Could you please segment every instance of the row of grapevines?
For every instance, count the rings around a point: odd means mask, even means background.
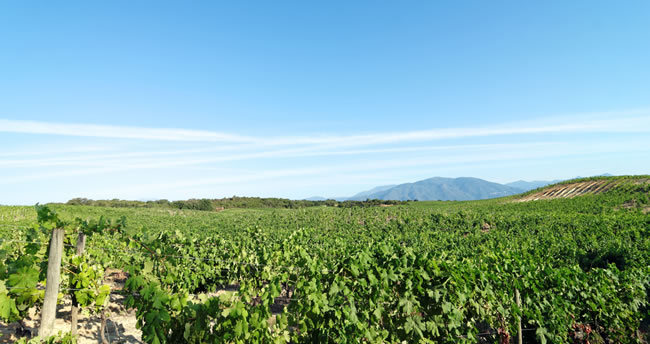
[[[90,235],[108,230],[119,230],[123,225],[123,220],[113,223],[102,218],[97,221],[92,221],[77,219],[71,222],[61,220],[56,212],[45,206],[36,205],[37,223],[30,228],[24,227],[16,229],[0,238],[0,320],[9,323],[16,322],[20,324],[23,332],[25,332],[24,320],[28,315],[29,310],[34,307],[41,308],[44,297],[44,287],[46,283],[47,255],[49,251],[48,241],[52,228],[65,228],[66,232],[64,243],[65,250],[62,261],[63,267],[62,281],[60,288],[74,298],[78,307],[99,313],[104,309],[111,288],[103,283],[104,267],[92,260],[86,255],[75,255],[74,244],[79,233]],[[55,342],[67,342],[73,338],[66,335],[56,336],[44,340]],[[62,298],[65,293],[59,293],[58,298]]]

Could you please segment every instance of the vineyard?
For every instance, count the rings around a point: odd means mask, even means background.
[[[44,331],[42,339],[35,339],[37,330],[26,325],[27,318],[44,310],[51,252],[57,232],[63,236],[57,300],[73,304],[69,317],[94,318],[102,325],[93,342],[120,342],[104,335],[115,295],[136,320],[142,343],[517,343],[520,339],[525,343],[648,343],[650,327],[650,184],[646,177],[608,177],[584,184],[585,191],[615,181],[605,192],[595,192],[577,197],[519,202],[518,196],[482,201],[456,202],[416,202],[388,207],[314,207],[299,209],[227,209],[219,212],[152,208],[108,208],[96,206],[53,205],[30,207],[0,207],[0,327],[17,329],[0,337],[0,341],[76,343],[76,320],[65,319],[69,327],[60,333]],[[107,270],[127,276],[122,286],[106,284]]]

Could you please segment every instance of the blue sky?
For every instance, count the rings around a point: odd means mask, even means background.
[[[311,2],[298,1],[246,2],[68,1],[43,3],[3,2],[0,6],[0,166],[0,204],[26,204],[66,200],[74,197],[135,199],[213,197],[238,195],[301,198],[317,195],[345,196],[379,185],[413,181],[434,176],[472,176],[498,182],[566,178],[604,173],[623,174],[650,173],[650,12],[649,2],[564,1],[528,2],[515,1]]]

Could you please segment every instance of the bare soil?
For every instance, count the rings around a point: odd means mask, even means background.
[[[105,337],[110,343],[142,343],[140,330],[136,328],[136,322],[135,310],[127,310],[124,303],[126,297],[117,293],[111,293],[108,308],[110,315],[107,321]],[[0,321],[0,344],[15,342],[20,337],[33,337],[37,335],[40,322],[40,314],[36,308],[32,308],[24,322],[25,328],[24,332],[18,323],[7,324]],[[78,344],[87,344],[102,343],[100,333],[101,320],[99,315],[80,312],[78,323]],[[69,332],[71,328],[70,316],[71,306],[71,299],[67,295],[57,307],[57,313],[54,332]],[[270,324],[274,324],[276,318],[291,301],[294,291],[283,288],[281,294],[271,306],[272,316],[269,320]],[[123,288],[127,276],[123,271],[107,268],[105,282],[110,284],[112,292],[117,292]],[[219,296],[226,293],[236,293],[239,288],[239,285],[231,285],[214,292],[195,295],[191,295],[190,300],[194,302],[199,302],[210,297]]]
[[[141,331],[136,328],[135,310],[127,311],[123,305],[124,300],[124,296],[115,294],[111,294],[108,309],[111,315],[108,319],[106,328],[105,337],[110,343],[142,343],[141,338]],[[86,314],[82,311],[79,315],[78,328],[78,343],[82,344],[101,343],[101,338],[99,333],[101,322],[100,316],[95,314]],[[71,328],[70,318],[71,302],[70,298],[66,296],[57,307],[57,316],[55,324],[55,331],[69,332]],[[18,335],[21,331],[19,324],[15,323],[11,324],[0,322],[0,343],[12,343],[18,339]],[[31,309],[28,317],[25,322],[27,332],[22,334],[28,337],[37,336],[40,323],[40,315],[35,308]]]
[[[142,343],[141,336],[141,331],[136,328],[135,310],[127,311],[124,305],[125,297],[117,292],[123,289],[125,281],[128,277],[124,271],[108,268],[105,272],[105,283],[111,286],[111,293],[107,309],[110,315],[107,319],[105,337],[110,343]],[[24,322],[26,332],[17,323],[7,324],[0,321],[0,343],[12,343],[20,337],[33,337],[37,335],[40,324],[40,314],[36,308],[32,308]],[[90,314],[82,310],[79,314],[78,321],[78,344],[101,343],[100,329],[101,319],[99,314]],[[71,328],[70,315],[72,303],[70,298],[67,294],[57,306],[57,312],[54,331],[70,332]]]

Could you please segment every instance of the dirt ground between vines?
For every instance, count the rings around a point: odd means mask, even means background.
[[[135,310],[127,311],[123,305],[124,300],[124,296],[112,294],[108,308],[111,314],[110,318],[107,319],[105,339],[112,343],[142,343],[141,338],[141,331],[136,328]],[[90,314],[86,314],[80,312],[78,324],[79,344],[101,343],[99,329],[100,331],[101,320],[98,315]],[[69,298],[65,298],[57,308],[57,318],[55,324],[55,332],[61,331],[66,332],[70,332],[70,318],[71,302]],[[19,325],[15,323],[8,325],[4,323],[0,322],[0,343],[12,343],[18,339],[17,335],[20,330]],[[38,328],[40,324],[40,313],[36,313],[36,309],[31,309],[29,316],[25,322],[26,328],[32,336],[38,335]]]
[[[140,330],[136,328],[135,310],[127,310],[124,304],[125,296],[115,293],[123,289],[127,276],[123,271],[110,268],[106,270],[104,283],[111,285],[111,293],[108,308],[110,315],[107,319],[106,324],[105,339],[111,343],[142,343]],[[87,344],[101,343],[100,331],[101,321],[100,315],[84,313],[82,310],[79,314],[78,327],[78,344]],[[57,312],[54,332],[69,332],[71,328],[70,316],[71,308],[71,299],[67,294],[57,307]],[[8,325],[0,321],[0,343],[12,343],[17,340],[21,330],[19,324],[15,323]],[[24,322],[27,332],[21,336],[37,336],[40,323],[40,315],[35,308],[32,308]]]
[[[136,310],[127,310],[124,304],[126,297],[118,293],[123,287],[128,276],[122,271],[108,268],[106,272],[106,277],[104,283],[110,284],[112,292],[108,309],[110,316],[107,320],[105,338],[110,344],[144,343],[141,339],[142,333],[136,326]],[[32,308],[24,322],[26,333],[21,331],[19,323],[6,324],[0,321],[0,344],[12,343],[21,337],[37,335],[40,322],[40,315],[35,308]],[[102,343],[100,333],[101,320],[99,315],[80,312],[78,323],[78,344],[89,344]],[[57,307],[57,312],[54,332],[69,332],[71,327],[70,317],[71,307],[71,298],[67,295]],[[272,317],[270,323],[274,323],[276,315],[281,313],[288,302],[281,299],[292,296],[286,289],[271,307]],[[228,292],[232,293],[238,290],[238,285],[232,285],[214,292],[190,296],[191,301],[198,302],[201,298],[219,296]]]

